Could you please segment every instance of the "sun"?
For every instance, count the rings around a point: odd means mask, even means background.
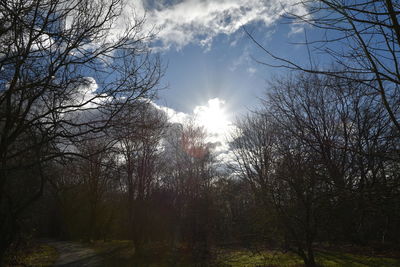
[[[226,134],[229,128],[230,124],[226,111],[224,107],[225,101],[218,98],[215,98],[208,100],[207,105],[201,106],[197,106],[194,110],[195,117],[197,122],[206,129],[209,134],[215,135],[219,135]]]

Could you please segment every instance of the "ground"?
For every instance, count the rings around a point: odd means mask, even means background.
[[[34,243],[27,246],[23,249],[16,252],[10,253],[6,258],[6,262],[5,266],[53,266],[55,262],[59,255],[56,248],[48,244],[40,243]]]
[[[50,241],[52,242],[48,242],[48,245],[54,247],[57,251],[59,255],[57,259],[54,264],[54,266],[98,266],[101,262],[102,259],[94,249],[78,243],[72,242]]]
[[[140,257],[135,257],[132,244],[128,241],[116,241],[84,243],[60,241],[47,241],[36,245],[31,249],[19,255],[19,264],[8,265],[11,266],[116,266],[120,267],[129,266],[168,267],[166,266],[200,266],[197,264],[191,263],[189,259],[188,254],[183,251],[172,251],[160,246],[155,246],[148,250],[147,254]],[[266,251],[251,251],[243,249],[219,249],[214,251],[214,255],[211,266],[232,267],[295,267],[302,266],[302,262],[300,258],[293,254],[270,250]],[[358,254],[341,252],[330,250],[318,250],[316,253],[316,258],[319,265],[327,267],[365,267],[369,266],[390,267],[400,266],[400,259],[393,258],[382,256],[369,256]]]
[[[275,251],[254,252],[243,250],[232,250],[221,253],[220,260],[221,266],[232,267],[253,267],[257,266],[280,267],[293,267],[302,266],[302,260],[294,254]],[[316,253],[316,258],[318,265],[326,267],[365,267],[369,266],[384,267],[393,267],[400,266],[400,259],[384,257],[373,257],[340,252],[322,250],[317,252]]]

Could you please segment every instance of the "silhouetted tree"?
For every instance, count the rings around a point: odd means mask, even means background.
[[[18,230],[19,216],[41,195],[44,182],[47,178],[43,171],[49,161],[62,156],[75,154],[76,150],[71,142],[76,138],[91,132],[99,132],[109,125],[110,119],[114,117],[125,104],[135,101],[141,97],[152,94],[161,74],[159,61],[151,55],[146,43],[152,35],[143,31],[144,20],[124,13],[124,3],[118,0],[106,1],[75,0],[71,1],[55,0],[36,0],[34,1],[1,1],[0,62],[0,197],[0,259],[13,240]],[[23,169],[35,169],[35,176],[26,183],[21,173]],[[30,187],[30,195],[24,194],[24,201],[20,201],[22,187]],[[21,160],[27,157],[31,159]]]
[[[159,159],[162,148],[161,142],[167,123],[165,115],[151,104],[144,101],[131,106],[126,105],[113,123],[112,133],[117,142],[116,146],[120,154],[123,158],[123,169],[124,167],[123,182],[126,191],[127,209],[128,218],[127,223],[128,230],[130,237],[134,242],[136,253],[139,254],[143,251],[143,245],[148,241],[151,229],[147,228],[151,225],[150,219],[151,215],[149,210],[153,191],[157,187],[160,168],[160,160]]]
[[[400,85],[398,61],[400,48],[400,26],[398,17],[400,7],[397,1],[385,0],[374,1],[338,0],[299,0],[297,4],[303,6],[305,10],[304,14],[288,14],[287,17],[291,23],[302,23],[311,27],[317,37],[311,40],[307,38],[303,44],[307,46],[311,62],[303,64],[273,53],[250,35],[254,42],[269,55],[278,64],[259,61],[264,64],[326,75],[341,78],[352,82],[356,81],[370,88],[368,95],[378,95],[382,106],[384,107],[396,131],[397,138],[400,132],[399,111]],[[323,55],[323,62],[334,63],[340,68],[331,68],[331,66],[316,66],[311,58],[316,54]]]
[[[166,142],[165,155],[168,165],[164,173],[164,177],[163,182],[172,190],[175,197],[174,204],[176,211],[176,221],[175,238],[177,242],[182,242],[187,245],[196,261],[204,264],[208,261],[210,254],[211,236],[213,232],[213,220],[214,216],[213,207],[212,188],[215,177],[215,167],[211,144],[206,141],[206,134],[203,128],[195,125],[190,122],[186,125],[173,125],[170,129],[170,133],[166,138]]]
[[[241,178],[249,184],[260,201],[270,213],[269,217],[278,218],[274,222],[280,225],[285,239],[286,245],[300,255],[307,266],[315,266],[313,242],[320,241],[363,243],[380,239],[370,235],[373,224],[375,233],[387,233],[388,225],[381,223],[382,219],[398,215],[381,212],[395,203],[379,204],[381,211],[378,216],[376,207],[383,195],[391,199],[397,198],[398,184],[398,175],[392,172],[397,163],[390,156],[394,151],[390,144],[393,144],[391,121],[384,108],[370,96],[364,94],[368,87],[356,81],[350,83],[345,79],[314,74],[299,73],[285,78],[280,78],[270,84],[270,90],[264,103],[264,109],[250,115],[238,123],[238,130],[232,143],[232,148],[237,160],[236,170]]]

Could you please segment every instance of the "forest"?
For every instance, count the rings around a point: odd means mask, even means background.
[[[236,119],[233,131],[227,134],[230,155],[221,161],[215,143],[209,140],[207,130],[192,119],[181,123],[171,121],[167,113],[155,104],[160,90],[164,90],[162,80],[168,67],[161,54],[151,47],[158,31],[146,31],[146,16],[122,16],[127,3],[121,0],[0,0],[0,266],[50,266],[56,263],[57,250],[48,264],[21,263],[26,253],[67,242],[93,248],[109,262],[61,264],[57,266],[400,266],[400,17],[400,3],[396,1],[308,0],[296,2],[308,11],[303,14],[284,14],[284,20],[317,28],[323,33],[319,40],[301,43],[308,49],[309,62],[299,62],[275,53],[265,46],[243,25],[244,36],[266,56],[254,59],[258,64],[280,69],[280,74],[270,79],[258,105]],[[253,257],[253,262],[240,262],[240,256]],[[116,22],[126,25],[123,29],[116,28]]]

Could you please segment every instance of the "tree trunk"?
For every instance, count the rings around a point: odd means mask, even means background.
[[[314,252],[312,246],[309,246],[307,250],[308,250],[307,252],[308,256],[307,254],[308,262],[306,264],[307,267],[315,267],[316,265],[315,261]]]
[[[303,260],[305,266],[308,267],[316,267],[315,259],[314,254],[313,248],[308,245],[307,248],[307,253],[301,248],[298,249],[298,254]]]
[[[2,219],[1,217],[0,226],[0,266],[3,266],[4,262],[3,264],[5,254],[10,247],[12,243],[13,242],[17,232],[17,221],[13,218],[6,214],[2,214],[5,215]]]

